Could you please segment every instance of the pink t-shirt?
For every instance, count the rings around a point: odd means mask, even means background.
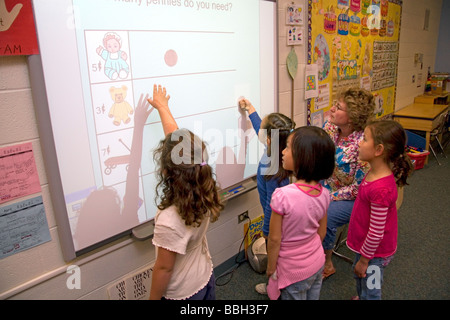
[[[370,182],[364,179],[359,188],[358,195],[355,201],[349,225],[347,239],[347,246],[352,250],[363,255],[369,259],[376,257],[387,257],[395,253],[397,246],[397,213],[396,202],[398,194],[397,187],[393,174]]]
[[[276,268],[277,279],[269,278],[268,293],[270,299],[277,299],[280,294],[280,290],[292,284],[308,278],[313,275],[323,267],[325,260],[324,252],[320,238],[317,232],[319,227],[319,222],[326,214],[330,201],[330,196],[328,190],[319,184],[315,188],[321,192],[317,195],[313,195],[302,190],[299,185],[294,183],[287,186],[276,189],[272,196],[271,205],[273,212],[283,215],[281,244]]]

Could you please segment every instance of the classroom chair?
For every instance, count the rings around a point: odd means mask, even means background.
[[[347,234],[348,228],[348,224],[347,224],[343,226],[343,228],[339,234],[334,247],[332,250],[333,255],[335,255],[340,258],[349,263],[352,264],[354,260],[354,258],[349,257],[337,251],[341,248],[341,247],[346,246]]]
[[[442,136],[446,128],[446,127],[448,120],[448,112],[447,112],[440,114],[438,121],[438,125],[434,130],[430,132],[430,142],[429,147],[435,158],[438,163],[438,165],[441,165],[437,156],[437,155],[432,146],[432,141],[436,140],[438,145],[442,152],[445,158],[447,158],[445,151],[439,139],[439,136]]]

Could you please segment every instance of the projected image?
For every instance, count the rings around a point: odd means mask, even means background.
[[[273,2],[258,0],[230,0],[225,3],[214,1],[160,1],[63,0],[56,2],[36,2],[35,7],[40,43],[54,45],[41,48],[51,115],[57,118],[52,123],[66,207],[76,251],[82,250],[154,218],[156,213],[156,165],[153,160],[153,151],[164,136],[161,120],[157,111],[147,114],[144,110],[150,106],[141,98],[153,92],[153,84],[162,84],[170,96],[169,107],[179,127],[189,129],[206,142],[209,154],[208,164],[212,167],[220,187],[226,189],[255,175],[264,147],[258,140],[247,115],[239,110],[238,101],[242,96],[250,99],[262,117],[274,111],[275,105],[275,6]],[[48,11],[61,18],[62,26],[49,28]],[[60,81],[62,69],[53,67],[65,64],[64,81]],[[144,115],[146,120],[142,125],[135,120]],[[67,127],[76,128],[76,134]]]

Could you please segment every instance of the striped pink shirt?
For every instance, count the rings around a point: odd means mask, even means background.
[[[364,179],[359,188],[358,194],[353,208],[348,231],[347,244],[350,249],[369,259],[376,257],[386,257],[395,253],[397,246],[397,211],[396,207],[397,193],[397,188],[394,176],[390,175],[374,181],[369,182]]]

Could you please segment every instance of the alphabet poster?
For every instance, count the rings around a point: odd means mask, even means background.
[[[376,117],[382,117],[394,111],[399,45],[399,38],[402,0],[309,0],[308,43],[308,64],[318,64],[318,82],[319,88],[327,87],[323,96],[320,90],[318,96],[308,100],[308,124],[312,124],[312,118],[315,125],[320,125],[316,120],[323,117],[323,122],[327,120],[330,108],[339,90],[354,86],[365,88],[374,94],[376,101]],[[321,117],[313,115],[318,112]]]

